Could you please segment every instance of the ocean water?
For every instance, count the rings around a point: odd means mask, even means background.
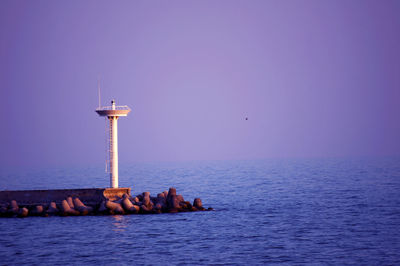
[[[131,187],[134,195],[149,190],[153,195],[174,186],[188,201],[200,196],[205,207],[213,207],[216,211],[206,212],[148,215],[65,217],[34,217],[22,219],[0,218],[0,265],[30,264],[59,265],[174,265],[178,264],[205,265],[319,264],[400,265],[400,157],[385,158],[331,159],[284,159],[274,160],[120,164],[120,186]],[[102,166],[57,168],[30,171],[18,170],[0,172],[0,189],[33,189],[103,187],[108,185],[108,178],[103,172]]]

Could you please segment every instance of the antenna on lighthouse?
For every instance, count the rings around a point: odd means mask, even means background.
[[[109,122],[109,152],[108,150],[109,156],[109,160],[110,182],[110,186],[113,188],[118,188],[118,145],[117,126],[117,122],[119,117],[123,116],[127,116],[131,109],[127,106],[117,106],[114,99],[111,102],[111,106],[106,106],[100,107],[100,91],[99,89],[99,107],[95,111],[101,116],[108,118]]]
[[[100,83],[100,76],[98,76],[98,85],[97,83],[98,87],[98,105],[99,103],[98,108],[101,108],[101,98]]]

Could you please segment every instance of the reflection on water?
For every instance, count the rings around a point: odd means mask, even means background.
[[[111,216],[113,220],[112,225],[113,225],[113,229],[112,230],[116,232],[124,232],[126,230],[128,221],[126,217],[122,215],[114,215],[112,216]]]

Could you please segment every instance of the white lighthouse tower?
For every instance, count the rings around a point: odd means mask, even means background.
[[[113,99],[111,102],[111,106],[98,107],[95,111],[101,116],[107,117],[109,121],[109,158],[110,180],[110,188],[118,188],[118,141],[117,122],[119,117],[123,116],[127,116],[131,109],[127,106],[116,106],[115,102]]]

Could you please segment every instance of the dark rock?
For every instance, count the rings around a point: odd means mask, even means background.
[[[38,206],[34,206],[32,210],[30,211],[30,215],[35,216],[47,216],[47,213],[45,211],[43,206],[41,205],[36,205]]]
[[[165,191],[161,193],[165,194],[164,195],[167,200],[168,195],[168,191]]]
[[[168,197],[168,212],[178,212],[181,208],[180,204],[180,200],[178,196],[174,195]]]
[[[159,203],[158,203],[154,206],[153,211],[153,213],[159,213],[157,214],[162,213],[163,209],[162,205]]]
[[[178,195],[177,196],[177,197],[179,201],[180,202],[184,202],[184,199],[182,195],[180,194]]]
[[[150,198],[144,198],[142,202],[142,205],[147,206],[153,205],[152,204],[150,200]]]
[[[172,187],[170,189],[169,187],[168,196],[168,197],[171,196],[175,196],[176,194],[176,188]]]
[[[99,206],[98,210],[97,211],[102,214],[110,213],[109,212],[109,210],[106,206],[106,202],[104,201],[102,201]]]
[[[143,200],[143,194],[140,194],[135,197],[137,197],[139,202]]]
[[[157,202],[157,197],[154,197],[150,196],[150,200],[153,204],[154,206]]]
[[[167,207],[170,213],[171,210],[177,211],[180,207],[179,204],[179,200],[177,198],[176,193],[176,189],[172,187],[170,188],[169,189],[167,199]]]
[[[18,212],[17,217],[22,218],[27,217],[29,212],[29,210],[27,208],[23,207],[24,208],[19,208]]]
[[[189,201],[182,201],[181,200],[180,205],[182,208],[183,209],[186,211],[191,211],[193,206],[192,205]]]
[[[12,200],[10,204],[10,207],[9,212],[12,214],[17,215],[19,210],[19,207],[16,201],[14,200]]]
[[[141,207],[145,207],[143,208],[142,209],[146,211],[150,211],[152,210],[154,205],[152,201],[150,199],[150,193],[148,192],[144,192],[143,194],[143,198]]]
[[[156,211],[160,210],[161,211],[163,207],[160,203],[158,203],[154,206],[154,210],[158,210]]]
[[[40,216],[44,211],[44,207],[41,205],[37,205],[35,209],[35,210]]]
[[[57,207],[55,202],[51,202],[46,212],[46,213],[50,215],[54,215],[59,213],[59,211]]]
[[[4,217],[8,216],[8,205],[3,204],[5,205],[0,205],[0,217]]]
[[[124,214],[124,210],[121,205],[121,204],[114,202],[107,200],[109,201],[106,201],[105,205],[112,213],[117,214]]]
[[[143,204],[143,205],[140,206],[140,213],[147,214],[152,213],[153,209],[153,205],[151,205],[147,206]]]
[[[140,208],[139,206],[132,204],[128,196],[124,196],[123,200],[122,200],[121,204],[124,210],[128,213],[138,213],[138,212]]]
[[[74,209],[75,208],[72,197],[68,197],[67,200],[67,202],[70,207],[70,208]]]
[[[185,201],[186,205],[188,209],[192,209],[193,206],[192,205],[189,201]]]
[[[202,206],[202,202],[200,198],[195,198],[193,204],[194,207],[199,210],[204,210],[204,207]]]
[[[74,209],[70,207],[70,206],[67,201],[68,200],[63,200],[61,203],[60,210],[60,214],[64,216],[73,215],[79,215],[80,213]]]
[[[74,198],[73,201],[74,207],[75,205],[75,210],[79,211],[81,215],[86,215],[92,212],[93,210],[93,208],[89,206],[87,206],[81,202],[79,198]]]
[[[166,198],[167,198],[164,193],[160,193],[158,194],[157,195],[157,201],[160,202],[161,201],[166,202]]]
[[[134,197],[132,200],[133,203],[137,203],[140,202],[139,198],[138,197]]]
[[[157,195],[156,204],[156,205],[160,205],[159,206],[158,208],[155,209],[158,209],[162,211],[166,210],[167,206],[167,201],[166,197],[164,193],[160,193]]]

